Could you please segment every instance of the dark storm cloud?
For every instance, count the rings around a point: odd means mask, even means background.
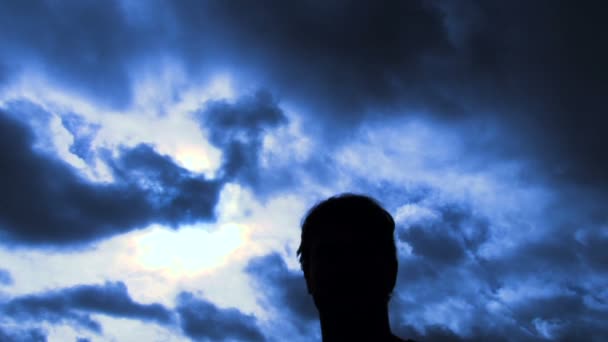
[[[600,2],[588,2],[581,6],[567,1],[554,2],[508,3],[498,2],[481,2],[464,13],[453,4],[449,12],[457,20],[460,15],[460,23],[453,23],[462,30],[463,44],[473,58],[470,65],[483,73],[487,83],[492,82],[488,91],[495,91],[495,96],[488,96],[494,109],[506,116],[502,119],[516,128],[521,135],[529,139],[527,148],[544,154],[549,167],[547,171],[560,178],[573,179],[581,183],[605,186],[608,167],[606,150],[600,148],[603,133],[601,127],[605,126],[606,120],[603,98],[608,78],[608,67],[603,62],[608,56],[608,51],[599,44],[599,40],[607,28],[603,15],[607,4]],[[477,96],[482,97],[487,93],[483,92]]]
[[[514,280],[526,276],[539,275],[544,270],[559,267],[560,272],[554,276],[566,279],[576,274],[583,275],[589,272],[589,268],[596,261],[585,258],[591,251],[574,236],[574,231],[550,233],[549,231],[540,238],[536,238],[521,243],[511,251],[503,253],[500,259],[487,260],[483,258],[478,260],[493,274],[500,274],[501,278]],[[598,246],[602,244],[607,247],[605,239],[597,242]],[[606,258],[606,253],[602,253],[602,258]],[[566,231],[568,227],[560,227]]]
[[[312,115],[306,123],[326,133],[324,139],[341,139],[336,129],[354,127],[364,118],[423,113],[442,118],[476,117],[482,120],[496,121],[509,133],[495,141],[496,149],[508,149],[517,156],[537,160],[544,174],[556,179],[589,185],[607,186],[608,157],[602,145],[605,120],[603,101],[608,75],[608,51],[600,43],[607,26],[602,16],[607,6],[602,2],[590,2],[580,6],[566,1],[505,2],[391,1],[381,3],[346,1],[326,3],[269,1],[246,3],[181,1],[143,6],[136,2],[70,3],[27,1],[4,3],[0,19],[1,45],[0,62],[15,73],[33,66],[80,91],[109,103],[124,105],[129,102],[132,82],[137,76],[137,66],[152,63],[167,55],[188,68],[192,77],[213,74],[214,70],[229,70],[237,80],[263,87],[296,104]]]
[[[414,226],[402,234],[402,239],[410,244],[413,249],[413,253],[437,262],[448,263],[458,263],[461,259],[465,257],[464,249],[457,237],[449,234],[436,235],[437,231],[423,228],[419,226]]]
[[[146,199],[153,213],[151,219],[174,226],[180,223],[192,223],[202,219],[209,219],[213,217],[213,210],[218,200],[221,182],[212,180],[207,180],[192,174],[187,170],[176,165],[170,157],[157,154],[152,147],[143,143],[133,148],[122,149],[120,158],[107,160],[116,177],[126,184],[137,184],[138,188],[144,191]]]
[[[269,92],[261,90],[253,94],[244,96],[233,102],[228,102],[224,100],[212,101],[207,102],[204,108],[196,114],[201,123],[201,128],[209,132],[210,142],[223,150],[222,173],[221,177],[227,180],[236,180],[256,188],[271,188],[273,184],[285,183],[290,180],[277,177],[276,172],[271,175],[261,173],[259,156],[262,145],[262,140],[265,133],[274,128],[287,123],[287,118],[279,106],[277,101]],[[284,174],[280,176],[289,176]]]
[[[90,317],[90,314],[103,314],[118,318],[128,318],[168,325],[173,324],[174,317],[172,312],[159,304],[143,304],[135,302],[130,296],[123,282],[107,282],[103,285],[80,285],[38,294],[25,295],[13,298],[0,305],[0,309],[5,317],[10,317],[13,321],[38,323],[45,321],[55,324],[60,323],[71,323],[98,333],[102,332],[102,326]]]
[[[33,342],[46,342],[47,340],[46,334],[43,330],[35,328],[34,329],[12,328],[4,328],[0,323],[0,341],[10,341]]]
[[[306,97],[307,106],[316,104],[327,113],[334,111],[331,115],[355,117],[360,116],[361,107],[366,107],[371,103],[384,107],[393,103],[397,98],[406,97],[413,100],[419,95],[426,96],[424,90],[413,94],[408,89],[424,89],[424,85],[410,86],[427,78],[424,58],[449,50],[441,19],[441,13],[420,1],[391,1],[380,4],[368,2],[295,2],[269,1],[264,3],[237,4],[223,3],[208,3],[203,6],[186,3],[175,3],[176,11],[183,20],[183,26],[197,31],[200,26],[199,15],[206,13],[216,29],[222,33],[226,41],[224,47],[228,49],[239,49],[247,54],[251,61],[268,70],[260,74],[282,93],[290,93]]]
[[[309,323],[318,320],[318,314],[311,296],[307,292],[306,286],[302,272],[294,272],[289,270],[286,264],[280,255],[276,253],[272,253],[264,256],[255,258],[250,260],[245,270],[256,282],[256,287],[261,295],[259,299],[263,305],[272,310],[279,310],[281,315],[281,320],[292,320],[294,325],[300,328],[303,331],[309,329],[304,323]]]
[[[506,131],[488,147],[507,150],[513,157],[538,160],[544,176],[577,183],[607,186],[608,156],[602,146],[603,128],[606,124],[602,101],[608,79],[607,52],[599,43],[606,26],[603,16],[606,4],[595,2],[580,6],[567,2],[537,1],[533,3],[520,1],[466,2],[457,4],[447,1],[334,2],[330,3],[268,1],[245,4],[218,2],[206,4],[181,2],[172,4],[184,35],[203,45],[206,37],[197,37],[195,33],[209,28],[222,39],[220,57],[262,86],[299,105],[311,114],[307,124],[325,131],[324,139],[341,139],[335,129],[349,129],[360,123],[362,119],[383,117],[387,115],[428,115],[450,120],[470,118],[498,123]]]
[[[467,256],[467,250],[475,251],[481,243],[485,242],[489,236],[488,220],[474,215],[471,208],[459,203],[439,205],[434,211],[439,216],[411,224],[406,227],[398,227],[397,237],[411,246],[413,254],[431,262],[438,264],[459,265]]]
[[[0,60],[9,66],[15,72],[30,69],[49,75],[61,84],[86,95],[93,96],[112,105],[125,105],[129,101],[131,93],[128,69],[131,62],[154,40],[153,32],[147,32],[141,28],[130,24],[118,1],[111,1],[103,3],[87,2],[20,1],[4,3],[0,12],[1,49]]]
[[[212,303],[200,298],[195,297],[192,293],[182,292],[178,297],[178,303],[176,310],[179,316],[180,325],[185,335],[197,341],[225,341],[232,340],[253,341],[266,341],[264,334],[260,329],[256,317],[251,315],[245,314],[234,308],[219,308]]]
[[[147,304],[138,303],[132,299],[125,284],[121,282],[107,282],[102,285],[80,285],[34,294],[29,294],[10,298],[0,303],[0,310],[5,324],[10,321],[35,325],[47,322],[53,325],[68,324],[78,329],[83,328],[98,334],[103,335],[103,326],[90,315],[101,314],[116,318],[124,318],[156,324],[170,328],[179,328],[185,336],[197,341],[230,341],[234,339],[245,341],[267,341],[254,316],[245,314],[235,308],[220,308],[205,299],[196,297],[191,293],[183,292],[178,295],[176,308],[171,309],[157,303]],[[26,336],[17,340],[29,341],[27,336],[31,335],[33,340],[41,330],[36,329],[19,331],[13,329],[4,331],[0,328],[0,336]]]
[[[0,285],[6,285],[4,286],[12,285],[13,283],[13,279],[9,271],[0,268]]]
[[[31,129],[4,111],[0,114],[0,185],[3,190],[0,209],[0,233],[5,243],[9,241],[33,245],[52,245],[56,246],[85,243],[157,222],[175,226],[181,222],[192,222],[211,219],[221,184],[216,181],[208,181],[192,174],[173,163],[169,157],[158,155],[150,146],[140,145],[132,149],[123,149],[117,160],[107,156],[116,182],[95,184],[85,180],[69,165],[41,149],[35,147],[35,138]]]

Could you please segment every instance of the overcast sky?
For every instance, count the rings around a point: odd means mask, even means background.
[[[400,272],[390,308],[392,329],[398,336],[425,341],[608,341],[608,146],[606,142],[608,62],[606,7],[602,1],[197,1],[4,1],[0,10],[0,341],[320,341],[319,323],[296,259],[301,218],[309,207],[328,196],[348,191],[374,196],[395,218]]]

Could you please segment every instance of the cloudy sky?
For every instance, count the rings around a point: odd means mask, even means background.
[[[605,104],[608,76],[605,9],[603,2],[517,1],[300,1],[124,1],[4,1],[0,8],[0,341],[320,341],[316,311],[306,291],[295,253],[299,242],[299,220],[315,202],[342,192],[364,193],[378,199],[395,218],[400,269],[390,311],[394,333],[423,341],[608,341],[608,150],[605,137],[608,120]]]

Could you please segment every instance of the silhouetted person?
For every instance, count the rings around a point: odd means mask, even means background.
[[[316,205],[309,210],[302,222],[301,243],[297,251],[308,289],[319,312],[323,342],[366,341],[405,341],[391,333],[388,312],[388,305],[396,280],[398,265],[394,236],[395,223],[391,215],[374,200],[366,196],[351,194],[342,194],[328,199]]]

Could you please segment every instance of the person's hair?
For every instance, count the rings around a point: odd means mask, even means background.
[[[383,252],[387,254],[389,261],[397,262],[397,255],[394,238],[395,223],[391,215],[379,205],[377,201],[367,196],[350,193],[345,193],[328,198],[313,206],[306,214],[301,223],[301,242],[297,252],[302,270],[306,273],[308,259],[312,242],[325,234],[336,233],[336,231],[352,232],[366,237],[371,245],[381,246]]]

